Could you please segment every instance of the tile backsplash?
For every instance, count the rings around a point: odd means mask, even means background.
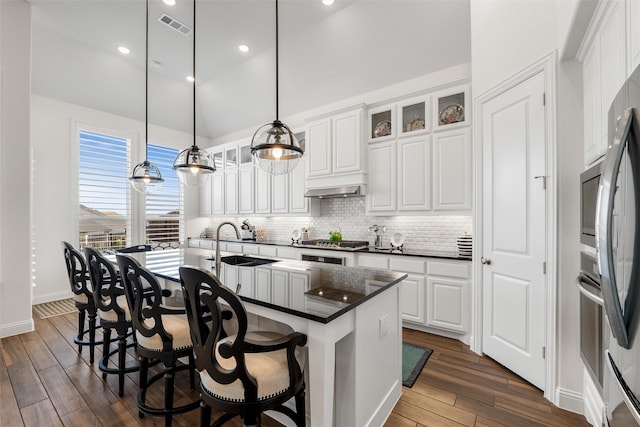
[[[310,239],[328,239],[330,231],[339,227],[344,240],[365,240],[373,244],[375,240],[375,233],[368,231],[368,227],[373,225],[386,226],[386,232],[382,234],[382,244],[386,247],[390,247],[390,238],[395,233],[402,233],[405,238],[405,248],[413,250],[430,250],[457,251],[456,239],[458,235],[472,231],[472,216],[396,216],[382,217],[366,216],[365,197],[330,199],[321,200],[321,215],[317,217],[249,217],[249,223],[258,230],[263,229],[265,233],[264,241],[290,242],[292,231],[308,226]],[[229,220],[239,226],[246,217],[212,219],[210,225],[215,229],[220,222]],[[227,239],[235,239],[235,235],[230,227],[221,228],[221,237]]]

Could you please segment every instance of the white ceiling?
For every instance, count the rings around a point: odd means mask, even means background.
[[[311,109],[455,65],[470,62],[469,0],[336,0],[332,6],[324,6],[320,0],[280,0],[280,117]],[[144,76],[145,2],[141,0],[31,0],[33,25],[32,48],[33,61],[32,86],[34,93],[144,121]],[[270,0],[198,0],[196,27],[197,122],[199,135],[212,138],[272,121],[275,117],[275,3]],[[163,12],[189,26],[193,26],[193,1],[177,0],[176,6],[167,6],[159,0],[150,0],[149,37],[149,59],[161,62],[161,67],[150,67],[149,86],[149,122],[192,133],[192,86],[185,78],[192,73],[192,36],[184,36],[156,21]],[[118,45],[127,45],[132,53],[125,57],[115,50]],[[239,43],[247,43],[251,49],[246,55],[236,50]]]

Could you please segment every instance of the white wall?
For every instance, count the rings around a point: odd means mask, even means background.
[[[33,172],[33,214],[32,227],[33,235],[34,279],[33,302],[38,303],[61,299],[70,295],[60,243],[64,239],[74,245],[78,245],[77,226],[77,166],[74,159],[77,154],[77,143],[74,132],[76,122],[87,124],[102,128],[106,131],[113,130],[134,135],[134,140],[143,141],[144,123],[139,121],[32,94],[31,113],[31,140],[34,163]],[[182,149],[192,144],[192,135],[156,126],[149,126],[149,141],[163,144]],[[143,147],[137,153],[138,159],[132,162],[137,163],[144,155]],[[194,198],[192,192],[186,195],[186,201]],[[198,144],[206,145],[210,142],[198,139]],[[190,204],[185,209],[192,209]],[[193,216],[189,211],[186,216]]]
[[[582,389],[582,365],[579,353],[579,317],[578,294],[574,285],[574,278],[578,270],[578,189],[577,182],[581,166],[582,141],[581,72],[573,61],[559,63],[557,69],[557,103],[558,225],[559,229],[558,266],[558,286],[557,381],[554,399],[559,406],[578,412],[582,412],[580,397]],[[572,0],[568,3],[548,0],[479,0],[471,2],[472,77],[474,97],[481,94],[547,54],[566,45],[568,39],[575,36],[574,19],[577,2]]]
[[[23,1],[0,1],[0,70],[2,79],[0,83],[1,98],[0,119],[0,308],[0,337],[12,335],[33,330],[33,324],[31,316],[30,239],[29,233],[30,203],[29,103],[30,85],[30,4]]]

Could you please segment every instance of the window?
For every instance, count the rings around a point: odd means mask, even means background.
[[[146,243],[151,245],[152,249],[163,249],[180,248],[184,227],[181,214],[183,203],[180,183],[177,175],[172,166],[179,150],[163,146],[148,144],[148,160],[159,169],[164,181],[160,189],[156,192],[146,195]]]
[[[165,181],[157,192],[143,195],[131,190],[128,178],[131,172],[132,163],[130,155],[132,142],[129,138],[83,129],[78,130],[79,154],[78,182],[79,186],[79,248],[90,246],[99,250],[115,250],[139,243],[142,239],[154,249],[170,249],[179,248],[184,235],[183,206],[183,197],[179,180],[172,166],[178,150],[170,147],[148,144],[148,158],[151,163],[158,167]],[[144,215],[132,215],[132,206],[139,206]]]
[[[130,201],[130,192],[127,178],[129,173],[129,151],[130,139],[81,129],[78,134],[79,142],[79,247],[90,246],[102,250],[123,248],[127,246],[128,234],[131,228]]]

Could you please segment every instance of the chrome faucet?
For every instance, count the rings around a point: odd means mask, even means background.
[[[231,225],[234,229],[238,240],[242,239],[241,238],[239,230],[236,225],[230,222],[223,222],[218,225],[216,232],[216,241],[215,264],[215,275],[220,279],[221,258],[220,253],[220,230],[222,226],[227,225]]]
[[[369,227],[368,226],[368,231],[373,232],[375,232],[376,236],[375,242],[374,244],[374,248],[381,248],[382,246],[382,238],[381,233],[384,233],[386,230],[386,226],[382,226],[376,225],[375,224]]]

